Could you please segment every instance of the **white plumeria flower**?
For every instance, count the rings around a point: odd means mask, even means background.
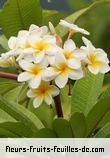
[[[37,36],[38,35],[33,34],[29,36],[29,42],[33,50],[33,55],[35,60],[34,62],[38,63],[42,61],[45,57],[51,57],[55,55],[55,54],[58,50],[58,46],[56,44],[56,39],[55,37],[50,35],[46,35],[42,38]]]
[[[69,66],[72,68],[77,69],[81,67],[81,61],[85,59],[86,57],[86,55],[83,50],[79,49],[77,49],[75,43],[74,44],[73,40],[70,39],[68,40],[64,43],[64,47],[63,52],[65,57],[67,61]]]
[[[74,31],[72,32],[79,32],[84,34],[89,35],[90,33],[84,29],[81,28],[74,24],[68,22],[64,20],[60,20],[60,23],[59,24],[68,28],[72,30]]]
[[[38,36],[44,37],[43,36],[48,34],[48,27],[46,26],[39,27],[39,26],[32,24],[29,29],[30,34],[36,34]]]
[[[14,57],[21,55],[24,50],[28,48],[30,48],[30,46],[27,40],[29,33],[28,31],[24,30],[21,31],[20,30],[17,37],[12,36],[8,41],[8,45],[10,49],[10,51],[2,55],[4,56],[1,56],[5,59],[7,59],[11,57],[12,57],[16,56]]]
[[[47,103],[49,105],[51,104],[53,100],[52,98],[58,95],[59,94],[59,90],[56,86],[52,85],[51,85],[47,82],[42,82],[40,86],[36,89],[31,89],[27,92],[27,96],[31,98],[34,98],[33,104],[35,108],[39,107],[43,102],[43,101]]]
[[[15,50],[19,48],[23,49],[24,51],[25,48],[29,48],[30,46],[27,40],[27,39],[29,35],[29,31],[23,30],[22,30],[18,32],[18,36],[16,37],[12,36],[9,40],[8,43],[8,45],[11,50]]]
[[[60,88],[63,88],[67,83],[69,78],[73,80],[75,80],[79,79],[83,77],[83,72],[81,68],[77,69],[74,69],[69,66],[67,61],[63,53],[59,52],[61,53],[57,53],[55,57],[55,62],[54,66],[50,67],[48,67],[45,71],[44,76],[44,80],[46,81],[50,81],[55,79],[55,81],[56,85]]]
[[[20,60],[19,63],[20,67],[25,71],[23,72],[20,74],[19,73],[18,80],[20,82],[28,81],[30,87],[33,88],[38,88],[41,83],[43,76],[44,71],[47,66],[48,65],[44,65],[44,63],[38,64],[34,64],[29,62],[25,60]]]
[[[82,37],[82,39],[84,43],[86,46],[87,47],[83,46],[81,47],[85,52],[87,56],[86,62],[88,67],[89,71],[94,74],[98,74],[99,72],[101,73],[105,73],[109,71],[110,71],[109,62],[108,57],[107,59],[107,54],[104,52],[105,51],[99,48],[95,48],[93,45],[89,40],[84,37]]]

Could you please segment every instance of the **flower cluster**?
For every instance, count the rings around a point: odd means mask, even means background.
[[[16,37],[11,37],[8,42],[8,44],[10,51],[3,54],[1,54],[0,61],[0,67],[9,67],[11,66],[19,68],[21,72],[18,76],[18,82],[27,82],[30,88],[27,94],[27,96],[34,99],[33,103],[34,107],[38,107],[44,100],[49,106],[53,100],[52,98],[58,95],[60,91],[60,89],[65,87],[69,80],[76,80],[80,79],[84,77],[86,73],[85,72],[88,68],[90,72],[94,74],[103,73],[110,71],[109,62],[107,55],[102,49],[96,48],[93,45],[89,40],[84,37],[82,39],[85,45],[79,48],[76,46],[75,42],[71,39],[74,33],[79,32],[84,34],[89,35],[89,32],[73,24],[71,24],[63,20],[61,20],[59,24],[63,27],[67,27],[69,30],[68,39],[63,43],[61,37],[57,35],[54,27],[51,22],[49,24],[50,32],[47,26],[39,27],[35,25],[31,25],[28,31],[27,30],[19,31],[18,36]]]

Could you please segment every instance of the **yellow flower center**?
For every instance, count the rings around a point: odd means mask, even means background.
[[[73,52],[64,52],[65,57],[67,60],[72,59],[74,55],[73,56]]]
[[[30,67],[29,73],[34,74],[32,75],[37,75],[41,73],[42,71],[41,67],[38,65],[33,66],[31,69]]]
[[[41,95],[45,95],[47,93],[48,89],[47,87],[41,87],[41,89],[39,89],[40,96]]]
[[[101,62],[96,58],[96,54],[95,53],[91,53],[93,54],[88,55],[88,59],[91,63],[91,65],[95,68],[99,66],[101,66]]]
[[[65,75],[66,74],[70,71],[70,69],[66,63],[61,63],[59,66],[59,71],[60,69],[61,73]]]
[[[39,88],[34,91],[35,93],[36,94],[40,96],[40,97],[44,97],[48,92],[50,88],[49,85],[48,85],[44,83],[40,85]]]
[[[35,48],[37,52],[47,51],[48,50],[50,46],[48,42],[44,41],[39,41],[41,42],[37,42],[35,45]]]

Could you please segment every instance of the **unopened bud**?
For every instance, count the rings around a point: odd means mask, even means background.
[[[49,27],[52,35],[56,35],[56,31],[55,28],[51,22],[49,22]]]
[[[56,42],[58,46],[62,47],[62,38],[60,36],[56,35],[55,38],[56,36]]]

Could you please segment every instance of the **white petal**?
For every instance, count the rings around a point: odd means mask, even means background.
[[[46,54],[50,56],[54,55],[62,50],[63,49],[59,48],[56,44],[51,44],[49,50],[45,52],[47,53]]]
[[[55,57],[55,64],[58,68],[60,64],[63,63],[67,63],[64,55],[62,52],[60,52],[56,54]]]
[[[84,75],[84,74],[81,68],[80,69],[74,70],[69,73],[69,78],[73,80],[77,80],[82,78]]]
[[[43,100],[43,98],[41,97],[36,97],[33,102],[33,106],[36,108],[40,106],[42,104]]]
[[[48,32],[48,27],[47,26],[43,26],[41,27],[42,31],[42,36],[46,35]]]
[[[86,50],[81,49],[77,49],[75,50],[74,51],[74,56],[79,59],[82,60],[86,59],[87,55],[88,54],[84,51]]]
[[[70,51],[70,52],[74,50],[75,48],[76,50],[76,46],[73,40],[70,39],[68,40],[64,43],[64,48],[66,51]]]
[[[104,51],[104,50],[98,48],[97,50],[96,48],[96,54],[97,52],[96,57],[103,62],[109,63],[109,58],[108,60],[107,55]]]
[[[39,87],[39,86],[41,82],[41,77],[42,76],[38,75],[36,76],[32,79],[29,81],[29,86],[34,89]]]
[[[44,98],[44,100],[49,106],[51,104],[53,100],[52,99],[51,95],[47,94],[46,94]]]
[[[46,56],[45,56],[41,62],[38,64],[40,64],[42,68],[47,68],[49,64],[47,59]]]
[[[25,60],[20,60],[19,63],[20,67],[24,70],[28,71],[33,65],[33,64]]]
[[[50,81],[54,79],[58,74],[59,73],[55,72],[53,67],[49,67],[46,69],[45,70],[43,74],[43,80],[46,81]]]
[[[50,35],[45,35],[43,38],[44,41],[46,41],[51,44],[56,44],[56,38],[54,36]]]
[[[34,58],[36,59],[34,59],[35,63],[40,63],[44,58],[45,57],[45,53],[43,52],[38,53],[34,54]]]
[[[26,48],[28,49],[24,49],[23,52],[21,49],[21,52],[17,59],[15,60],[18,61],[23,59],[26,60],[30,62],[35,61],[32,59],[34,59],[33,55],[34,51],[32,48]]]
[[[90,35],[90,33],[84,29],[82,28],[80,28],[76,25],[72,24],[73,26],[73,31],[74,29],[77,33],[78,32],[82,33],[86,35]]]
[[[19,74],[18,78],[18,82],[22,82],[30,80],[32,78],[32,74],[31,76],[28,72],[24,72],[20,74]]]
[[[93,45],[92,42],[87,39],[88,38],[82,37],[82,39],[85,45],[86,45],[89,52],[89,53],[93,53],[96,49]]]
[[[60,20],[60,23],[59,24],[61,25],[69,28],[72,29],[72,24],[71,24],[64,20]]]
[[[60,91],[56,86],[52,85],[51,84],[49,93],[54,97],[58,95]]]
[[[64,20],[60,20],[60,23],[59,24],[63,26],[67,27],[73,30],[75,31],[73,32],[80,32],[84,34],[89,35],[90,33],[84,29],[80,28],[76,25],[68,22]]]
[[[92,65],[88,65],[88,68],[91,73],[95,74],[95,75],[99,73],[99,69],[100,70],[98,66],[94,68]]]
[[[71,58],[68,62],[68,66],[71,68],[75,69],[79,69],[81,67],[81,63],[79,59],[73,58],[72,60]]]
[[[33,98],[37,96],[36,95],[33,90],[29,89],[31,90],[28,90],[27,95],[29,98]]]
[[[8,40],[8,45],[10,49],[15,49],[17,40],[17,38],[13,36]]]
[[[22,31],[19,31],[17,41],[17,46],[21,48],[25,48],[26,46],[26,44],[28,44],[27,40],[29,32],[28,34],[28,31],[24,31],[26,30]]]
[[[16,54],[17,53],[13,50],[8,51],[10,52],[3,53],[1,54],[1,58],[2,60],[6,60],[10,58],[11,57],[15,56]]]
[[[16,60],[17,61],[19,62],[21,60],[27,60],[25,61],[32,63],[30,62],[34,62],[34,58],[33,55],[28,54],[30,55],[26,55],[22,53],[21,53]]]
[[[18,32],[18,38],[24,37],[22,38],[26,37],[28,37],[26,36],[30,33],[26,30],[22,30]]]
[[[35,30],[39,29],[39,27],[37,25],[31,24],[29,28],[29,32]]]
[[[108,64],[104,63],[103,62],[103,66],[100,68],[100,72],[104,74],[105,73],[109,72],[110,70],[110,66]]]
[[[31,34],[28,39],[29,44],[34,48],[36,48],[36,43],[41,41],[42,40],[41,37],[40,37],[36,34]]]
[[[55,56],[48,56],[47,54],[46,58],[47,57],[48,62],[51,66],[55,65]]]
[[[61,88],[65,88],[63,87],[67,84],[68,80],[68,75],[60,75],[62,74],[58,75],[55,79],[55,82],[58,87]]]

